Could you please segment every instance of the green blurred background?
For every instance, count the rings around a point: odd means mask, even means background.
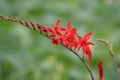
[[[93,58],[91,64],[91,68],[95,78],[95,80],[98,80],[98,73],[97,64],[98,60],[102,60],[103,61],[104,73],[104,80],[117,80],[117,76],[115,68],[113,61],[111,57],[108,53],[108,49],[105,45],[101,43],[96,41],[95,38],[99,37],[100,38],[105,38],[109,40],[113,45],[113,48],[116,56],[119,63],[120,65],[120,9],[120,0],[0,0],[0,15],[7,16],[16,16],[23,19],[28,21],[32,21],[36,23],[39,22],[44,25],[51,25],[56,22],[56,21],[59,17],[61,20],[60,26],[66,26],[68,20],[72,22],[72,27],[76,27],[79,34],[82,35],[92,30],[93,34],[93,35],[91,39],[95,44],[95,46],[92,46]],[[0,80],[90,80],[89,74],[88,72],[82,63],[76,56],[66,49],[60,45],[58,46],[52,44],[50,40],[36,32],[32,31],[17,23],[12,23],[14,22],[0,20]],[[81,54],[81,52],[78,53]],[[86,59],[87,61],[87,56]]]

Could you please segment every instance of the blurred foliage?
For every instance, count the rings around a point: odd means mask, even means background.
[[[104,45],[103,44],[96,41],[95,38],[99,37],[100,38],[105,38],[109,40],[113,45],[114,51],[116,56],[119,63],[120,65],[120,54],[119,56],[120,48],[120,13],[120,1],[118,0],[0,0],[0,15],[7,16],[16,16],[23,19],[28,21],[39,22],[44,25],[51,25],[56,22],[56,21],[59,17],[61,20],[61,26],[66,26],[68,20],[69,22],[69,19],[72,23],[72,27],[76,27],[79,34],[82,35],[89,31],[93,31],[93,35],[91,41],[95,42],[95,46],[92,47],[93,57],[91,64],[91,68],[94,74],[95,80],[99,79],[98,78],[98,74],[97,65],[98,60],[102,60],[103,61],[104,71],[104,80],[116,80],[117,78],[115,67],[113,61],[111,57],[108,53],[108,48]],[[0,80],[89,80],[89,75],[83,64],[79,60],[76,56],[66,49],[60,45],[58,46],[52,44],[50,40],[42,36],[35,32],[30,30],[19,24],[7,21],[0,20]]]

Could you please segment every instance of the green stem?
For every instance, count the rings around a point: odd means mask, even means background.
[[[91,70],[88,66],[86,62],[84,61],[80,55],[77,54],[79,53],[77,53],[70,48],[68,49],[75,54],[79,59],[79,61],[80,59],[88,71],[90,75],[91,79],[92,80],[94,80],[94,77]]]

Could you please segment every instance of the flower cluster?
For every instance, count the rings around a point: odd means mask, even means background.
[[[80,49],[84,50],[83,51],[82,59],[84,60],[84,55],[85,53],[88,57],[88,66],[90,66],[90,62],[92,57],[92,54],[89,46],[91,45],[95,45],[91,42],[87,40],[91,39],[90,38],[92,34],[92,32],[90,32],[86,33],[83,37],[79,35],[78,34],[76,30],[76,28],[71,28],[71,22],[68,22],[66,27],[61,27],[59,26],[60,20],[61,19],[58,19],[54,28],[53,28],[50,26],[42,26],[42,25],[38,23],[39,24],[35,24],[32,22],[29,23],[29,22],[19,19],[20,18],[10,16],[9,18],[9,16],[3,17],[5,16],[0,16],[0,19],[2,19],[16,22],[20,23],[25,26],[29,28],[30,29],[34,30],[41,33],[41,34],[45,35],[50,38],[52,39],[52,43],[56,44],[57,46],[59,43],[62,44],[67,48],[71,47],[69,48],[74,48],[75,52],[77,48],[79,52]]]
[[[61,19],[58,19],[54,28],[50,27],[51,26],[46,26],[42,27],[42,31],[43,30],[47,33],[47,37],[48,35],[51,39],[52,37],[52,43],[56,44],[57,45],[60,43],[66,46],[66,48],[70,48],[68,47],[72,48],[71,47],[75,49],[76,50],[77,48],[78,52],[81,48],[83,50],[83,54],[82,58],[84,59],[84,52],[88,57],[88,66],[90,66],[90,61],[92,57],[92,54],[89,46],[91,45],[95,45],[91,42],[87,40],[91,39],[90,38],[92,34],[92,32],[90,32],[86,33],[83,37],[79,35],[78,34],[76,30],[76,28],[71,28],[71,22],[68,22],[66,27],[64,28],[65,27],[61,27],[59,26],[60,20]]]

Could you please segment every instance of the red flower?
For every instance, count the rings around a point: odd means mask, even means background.
[[[62,31],[66,29],[62,28],[59,27],[60,19],[58,19],[56,23],[56,25],[54,29],[56,33],[57,34],[61,36],[63,35]]]
[[[88,33],[83,36],[85,37],[78,36],[78,41],[79,39],[78,43],[79,47],[78,48],[79,51],[81,47],[83,50],[83,55],[85,53],[88,57],[88,66],[90,66],[90,61],[92,57],[92,55],[89,45],[95,45],[93,43],[88,41],[90,38],[92,34],[92,32],[88,32]]]
[[[60,19],[58,19],[54,28],[50,27],[49,28],[50,32],[51,30],[51,34],[48,35],[51,37],[53,37],[52,42],[57,45],[60,41],[61,43],[61,36],[63,36],[63,31],[65,31],[65,28],[61,28],[59,27]]]
[[[58,45],[59,41],[60,41],[58,37],[54,37],[52,40],[52,43]]]
[[[72,28],[72,30],[70,24],[72,23],[68,22],[66,29],[66,31],[64,35],[61,39],[62,39],[62,43],[66,45],[66,49],[67,48],[70,46],[74,46],[76,48],[77,47],[76,40],[76,35],[77,31],[76,33],[76,28]]]
[[[102,80],[103,78],[103,69],[102,62],[100,60],[98,63],[99,75],[99,80]]]

